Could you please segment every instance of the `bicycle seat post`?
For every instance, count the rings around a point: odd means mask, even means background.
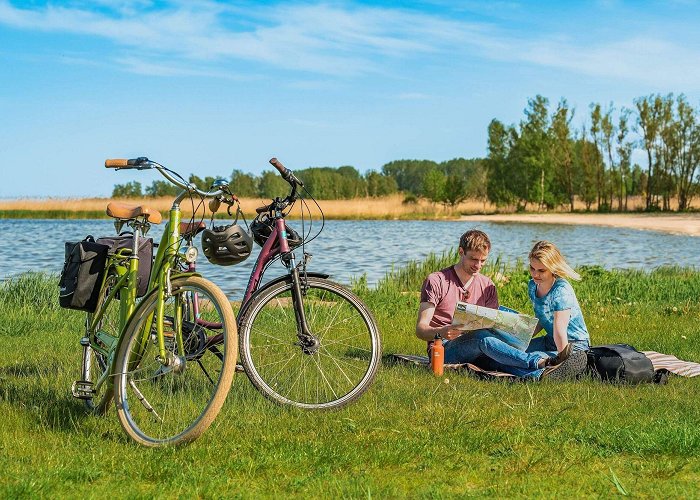
[[[137,218],[131,221],[129,225],[134,229],[133,233],[132,252],[131,259],[138,259],[138,253],[140,241],[141,236],[147,234],[150,228],[150,225],[146,218],[140,220]]]

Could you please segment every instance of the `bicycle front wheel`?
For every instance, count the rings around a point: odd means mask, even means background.
[[[230,303],[221,290],[212,283],[200,277],[172,279],[171,294],[165,300],[164,336],[167,360],[162,360],[159,354],[156,313],[157,305],[157,290],[145,297],[128,324],[115,361],[115,395],[119,420],[126,433],[138,443],[148,446],[176,445],[189,442],[200,436],[210,425],[221,409],[233,380],[237,353],[236,324]]]
[[[292,284],[290,280],[278,283],[262,289],[251,298],[239,322],[241,362],[250,380],[263,395],[275,402],[308,409],[326,409],[342,407],[359,397],[372,383],[380,363],[381,345],[379,333],[372,315],[360,299],[347,289],[331,281],[316,277],[308,277],[302,287],[304,313],[311,337],[302,335],[298,329],[292,294]]]

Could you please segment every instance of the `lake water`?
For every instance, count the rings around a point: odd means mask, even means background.
[[[482,222],[475,226],[489,234],[493,245],[491,256],[501,255],[507,261],[524,260],[534,241],[545,239],[556,243],[573,266],[598,264],[606,268],[652,268],[664,265],[700,266],[700,238],[628,229],[582,226]],[[320,236],[306,246],[306,251],[314,255],[308,269],[330,274],[334,280],[347,284],[354,278],[366,273],[368,282],[373,285],[394,267],[399,267],[411,260],[420,260],[432,252],[439,253],[456,247],[459,236],[475,224],[453,221],[326,221],[326,225]],[[78,241],[90,233],[96,237],[116,234],[111,220],[22,220],[0,219],[0,240],[6,243],[0,280],[28,271],[60,272],[63,261],[65,241]],[[225,267],[210,265],[201,253],[197,269],[221,287],[232,298],[241,298],[259,248],[255,246],[253,256],[240,265]],[[271,278],[285,272],[281,264],[275,262],[265,277]],[[148,236],[158,242],[164,228],[160,226],[153,226]],[[290,225],[300,231],[300,221],[290,221]],[[312,233],[321,225],[315,222]]]

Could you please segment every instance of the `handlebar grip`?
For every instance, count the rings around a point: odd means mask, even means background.
[[[271,208],[272,204],[268,204],[260,207],[258,207],[255,209],[256,213],[260,214],[266,212],[268,212]]]
[[[133,159],[107,159],[105,162],[105,168],[122,168],[137,167],[145,163],[149,162],[148,157],[141,157]]]
[[[287,172],[287,168],[275,157],[274,157],[269,160],[269,163],[275,167],[283,177],[285,176]]]
[[[108,159],[106,160],[105,161],[105,167],[108,168],[123,168],[128,166],[128,161],[130,160],[124,159]]]
[[[302,182],[294,175],[292,171],[288,169],[275,157],[269,160],[269,161],[278,171],[283,179],[287,181],[291,185],[295,187],[294,185],[303,186],[303,182]]]

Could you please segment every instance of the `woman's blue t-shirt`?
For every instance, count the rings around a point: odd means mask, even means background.
[[[535,315],[538,319],[553,343],[553,331],[554,311],[572,310],[567,330],[568,341],[584,344],[588,347],[590,340],[589,334],[579,305],[574,291],[569,282],[562,278],[557,278],[552,287],[545,296],[540,298],[536,296],[536,283],[531,279],[528,285],[528,293],[534,309]]]

